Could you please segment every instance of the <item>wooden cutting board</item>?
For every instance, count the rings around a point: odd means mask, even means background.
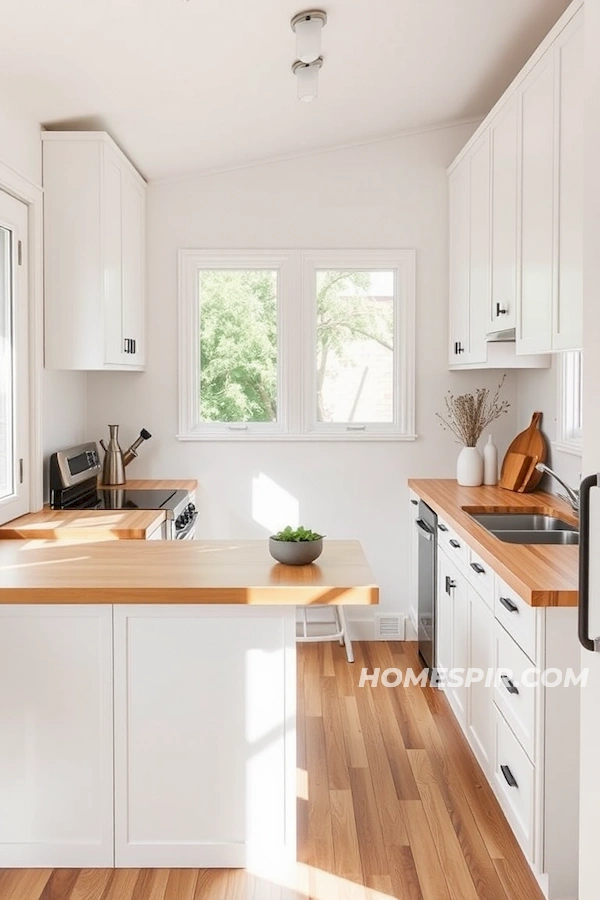
[[[545,462],[547,458],[547,445],[546,440],[539,427],[542,417],[542,412],[534,412],[531,422],[526,430],[517,435],[510,445],[504,458],[501,474],[501,481],[504,481],[505,469],[512,460],[511,454],[520,454],[529,458],[537,457],[537,462]],[[532,466],[526,480],[517,485],[520,492],[526,492],[533,491],[539,483],[543,475]]]
[[[537,460],[537,457],[532,457],[519,453],[511,452],[507,452],[502,467],[502,471],[499,486],[507,490],[516,491],[521,491],[531,470],[533,460]]]

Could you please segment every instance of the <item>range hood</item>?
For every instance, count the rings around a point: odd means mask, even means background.
[[[500,330],[486,335],[486,340],[488,343],[509,342],[516,342],[516,331],[515,327],[510,329]]]

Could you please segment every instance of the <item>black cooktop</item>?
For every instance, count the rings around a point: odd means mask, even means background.
[[[95,478],[90,483],[86,482],[82,485],[64,489],[51,491],[50,506],[56,509],[85,509],[116,510],[121,509],[132,510],[136,509],[151,510],[158,510],[162,509],[179,514],[186,504],[189,498],[188,492],[184,490],[159,489],[130,490],[125,487],[121,488],[97,489]]]

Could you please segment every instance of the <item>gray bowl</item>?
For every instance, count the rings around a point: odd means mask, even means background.
[[[279,541],[270,536],[269,541],[269,550],[274,559],[281,563],[289,565],[304,565],[312,563],[321,555],[323,547],[323,542],[322,538],[317,540],[296,542],[292,541]]]

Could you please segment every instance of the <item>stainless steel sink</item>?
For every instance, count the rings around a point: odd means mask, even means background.
[[[523,544],[570,545],[579,545],[579,533],[574,530],[559,530],[537,531],[527,530],[523,531],[515,530],[491,530],[491,533],[504,542]]]
[[[472,518],[489,530],[494,531],[499,530],[506,531],[551,532],[558,531],[577,532],[576,527],[559,518],[541,514],[513,513],[488,513],[484,514],[472,514]]]
[[[557,517],[540,514],[518,513],[483,513],[481,514],[471,514],[472,518],[500,540],[505,542],[522,544],[571,545],[579,543],[579,534],[577,527]]]

